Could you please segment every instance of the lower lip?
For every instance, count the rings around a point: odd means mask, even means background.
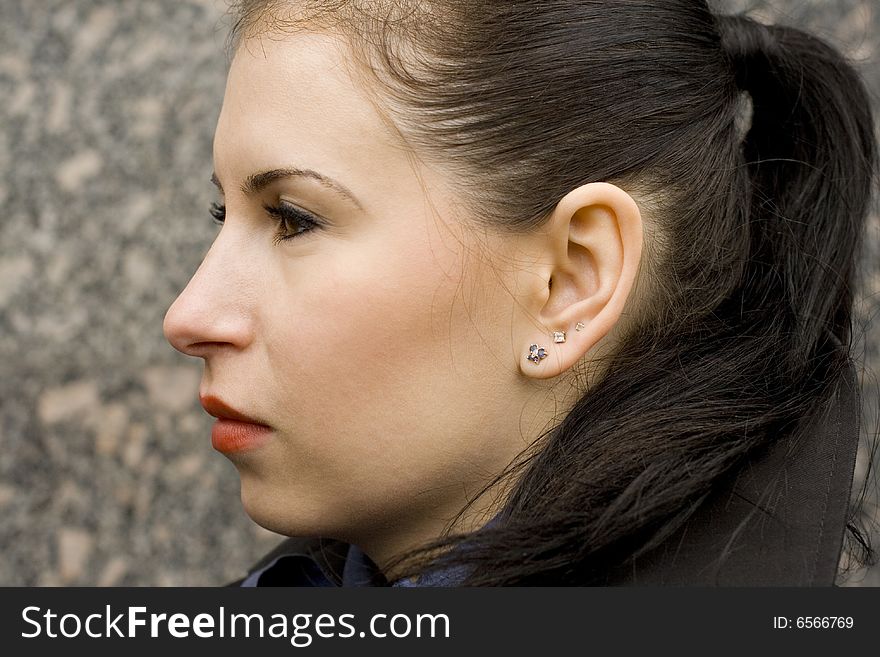
[[[269,440],[272,429],[268,426],[228,419],[217,419],[212,428],[212,446],[217,450],[226,454],[240,452],[257,448]]]

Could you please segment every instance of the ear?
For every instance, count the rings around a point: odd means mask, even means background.
[[[533,249],[527,270],[520,271],[521,312],[515,321],[515,343],[520,345],[520,371],[529,377],[544,379],[560,375],[574,365],[610,331],[619,319],[634,284],[642,253],[643,228],[640,210],[634,199],[619,187],[608,183],[598,182],[584,185],[573,190],[560,200],[544,228],[535,235],[526,248]],[[554,342],[554,332],[564,333],[565,342]],[[529,358],[532,344],[531,356],[537,356],[537,363]]]

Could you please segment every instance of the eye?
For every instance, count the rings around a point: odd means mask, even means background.
[[[283,202],[276,206],[263,205],[264,209],[278,220],[279,226],[274,242],[277,243],[294,238],[321,226],[321,222],[313,215],[291,204]]]
[[[274,240],[276,244],[299,236],[321,226],[321,222],[314,215],[288,203],[282,203],[277,206],[263,205],[264,210],[277,221],[278,227]],[[226,208],[224,204],[215,202],[211,204],[209,212],[215,223],[222,225],[225,221]]]
[[[225,220],[225,204],[221,204],[216,202],[213,202],[210,207],[209,212],[213,219],[215,223],[219,224],[223,224]]]

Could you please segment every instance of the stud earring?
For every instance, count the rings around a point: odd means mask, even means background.
[[[582,322],[578,321],[576,325],[576,331],[580,331],[585,328],[585,326]]]
[[[543,359],[547,357],[546,348],[540,347],[536,344],[531,344],[529,348],[529,354],[526,358],[529,360],[536,364],[537,364]]]
[[[554,343],[564,343],[566,340],[566,335],[564,331],[554,331],[553,333]]]

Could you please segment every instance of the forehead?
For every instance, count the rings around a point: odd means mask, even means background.
[[[295,163],[316,168],[332,175],[347,177],[364,168],[375,172],[378,167],[389,167],[392,172],[405,162],[394,134],[388,127],[363,88],[363,81],[354,75],[347,43],[338,37],[322,33],[303,32],[289,36],[268,35],[243,41],[238,47],[228,74],[226,90],[214,140],[215,165],[221,178],[246,176],[250,172],[242,169],[268,168]]]

